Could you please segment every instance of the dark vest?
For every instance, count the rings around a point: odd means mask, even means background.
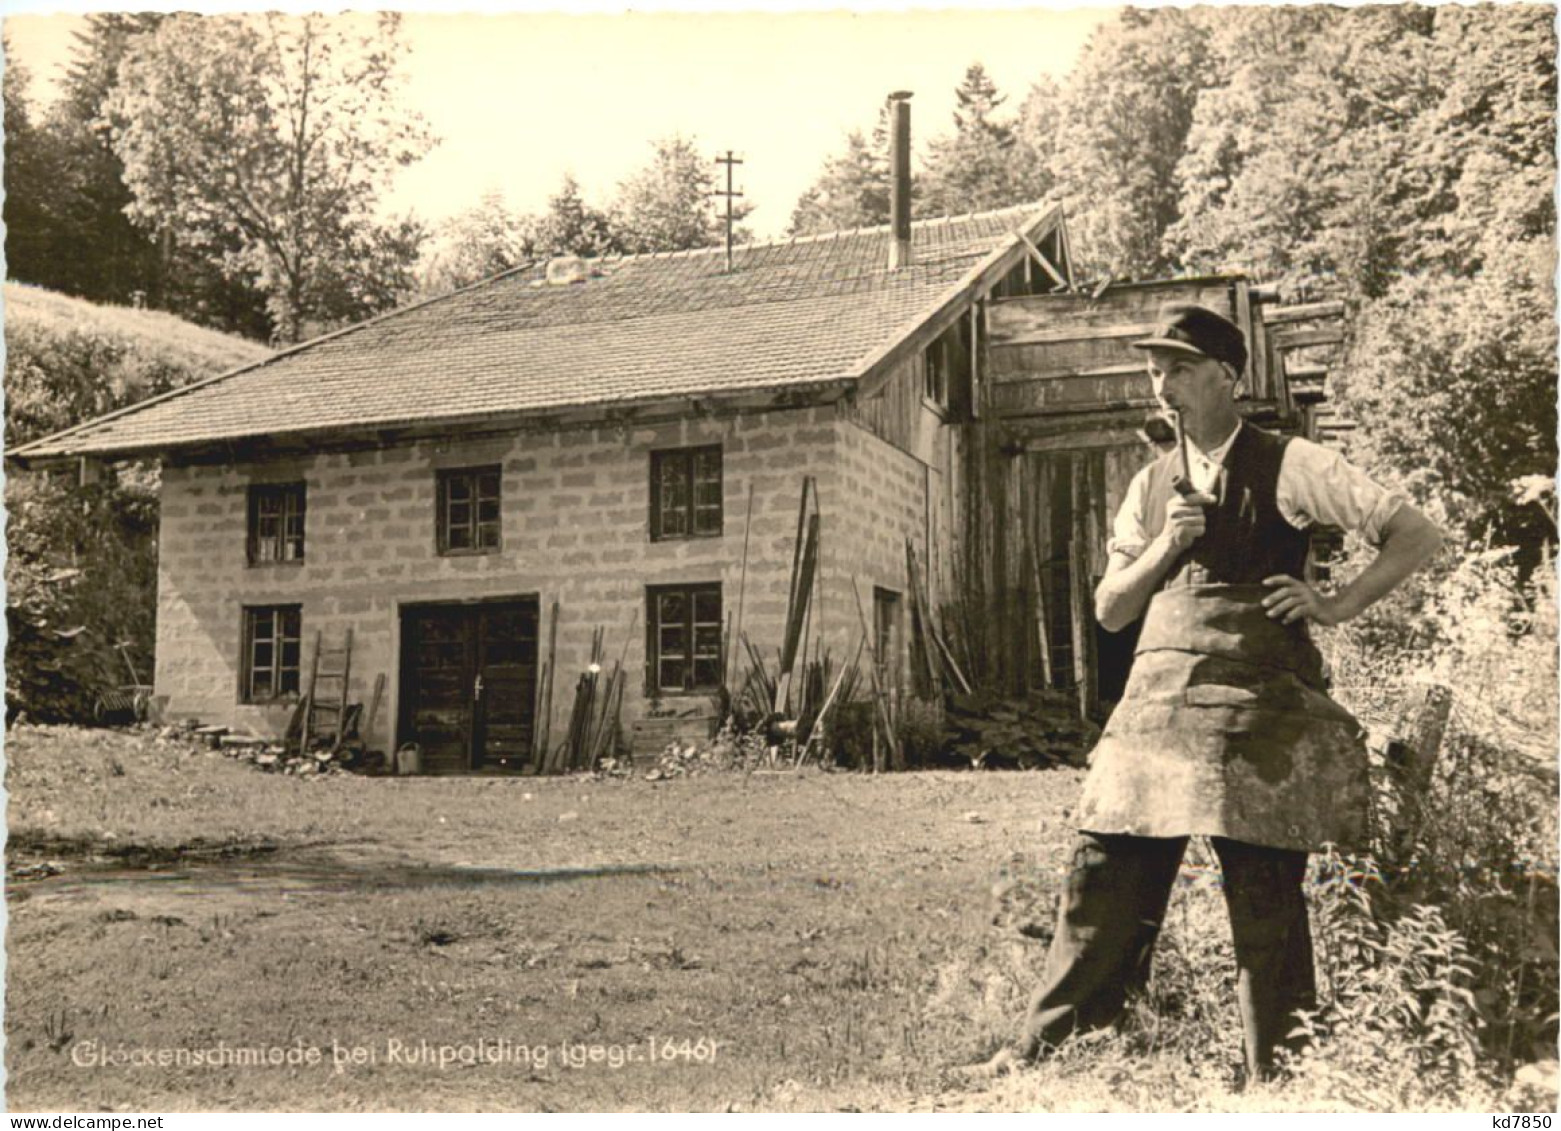
[[[1243,423],[1225,458],[1217,491],[1220,502],[1206,508],[1207,531],[1187,550],[1168,573],[1162,587],[1193,584],[1260,584],[1266,577],[1282,574],[1302,578],[1309,547],[1309,535],[1287,523],[1277,506],[1277,485],[1284,452],[1290,439]],[[1171,479],[1180,468],[1180,454],[1174,448],[1151,465],[1147,496],[1147,532],[1152,539],[1163,528],[1167,501],[1173,493]]]

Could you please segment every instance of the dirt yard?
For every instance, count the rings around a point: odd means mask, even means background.
[[[630,779],[453,780],[283,777],[147,734],[22,727],[6,736],[9,819],[7,1054],[9,1104],[14,1109],[742,1109],[930,1106],[947,1068],[990,1050],[998,1035],[960,1018],[946,976],[993,935],[994,884],[1016,855],[1055,861],[1075,774],[733,774],[652,782]],[[1044,945],[1011,933],[1021,952]]]
[[[1311,1106],[1304,1095],[1231,1089],[1239,1052],[1230,954],[1215,871],[1190,853],[1162,940],[1169,1012],[1148,1019],[1135,1041],[1106,1036],[1016,1077],[978,1087],[953,1071],[993,1051],[1018,1021],[1050,936],[1078,771],[901,774],[733,773],[686,778],[404,779],[286,777],[151,734],[21,727],[5,736],[9,813],[6,1047],[8,1107],[14,1110],[1027,1110],[1260,1110]]]

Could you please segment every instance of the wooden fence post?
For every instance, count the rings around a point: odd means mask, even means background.
[[[1447,730],[1452,706],[1452,690],[1445,685],[1432,684],[1419,688],[1419,693],[1406,699],[1395,728],[1396,736],[1386,745],[1385,758],[1395,788],[1396,804],[1390,843],[1396,853],[1408,844],[1421,825],[1438,754]]]

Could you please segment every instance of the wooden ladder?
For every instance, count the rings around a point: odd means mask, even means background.
[[[353,630],[349,626],[341,647],[324,647],[323,632],[317,631],[307,690],[301,708],[300,753],[307,753],[314,735],[328,733],[316,721],[321,714],[334,718],[331,751],[338,751],[343,743],[348,710],[347,701],[353,642]]]

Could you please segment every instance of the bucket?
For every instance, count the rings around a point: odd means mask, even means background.
[[[399,776],[406,775],[415,775],[421,773],[421,754],[420,747],[415,743],[407,743],[396,752],[393,768],[393,773]]]

